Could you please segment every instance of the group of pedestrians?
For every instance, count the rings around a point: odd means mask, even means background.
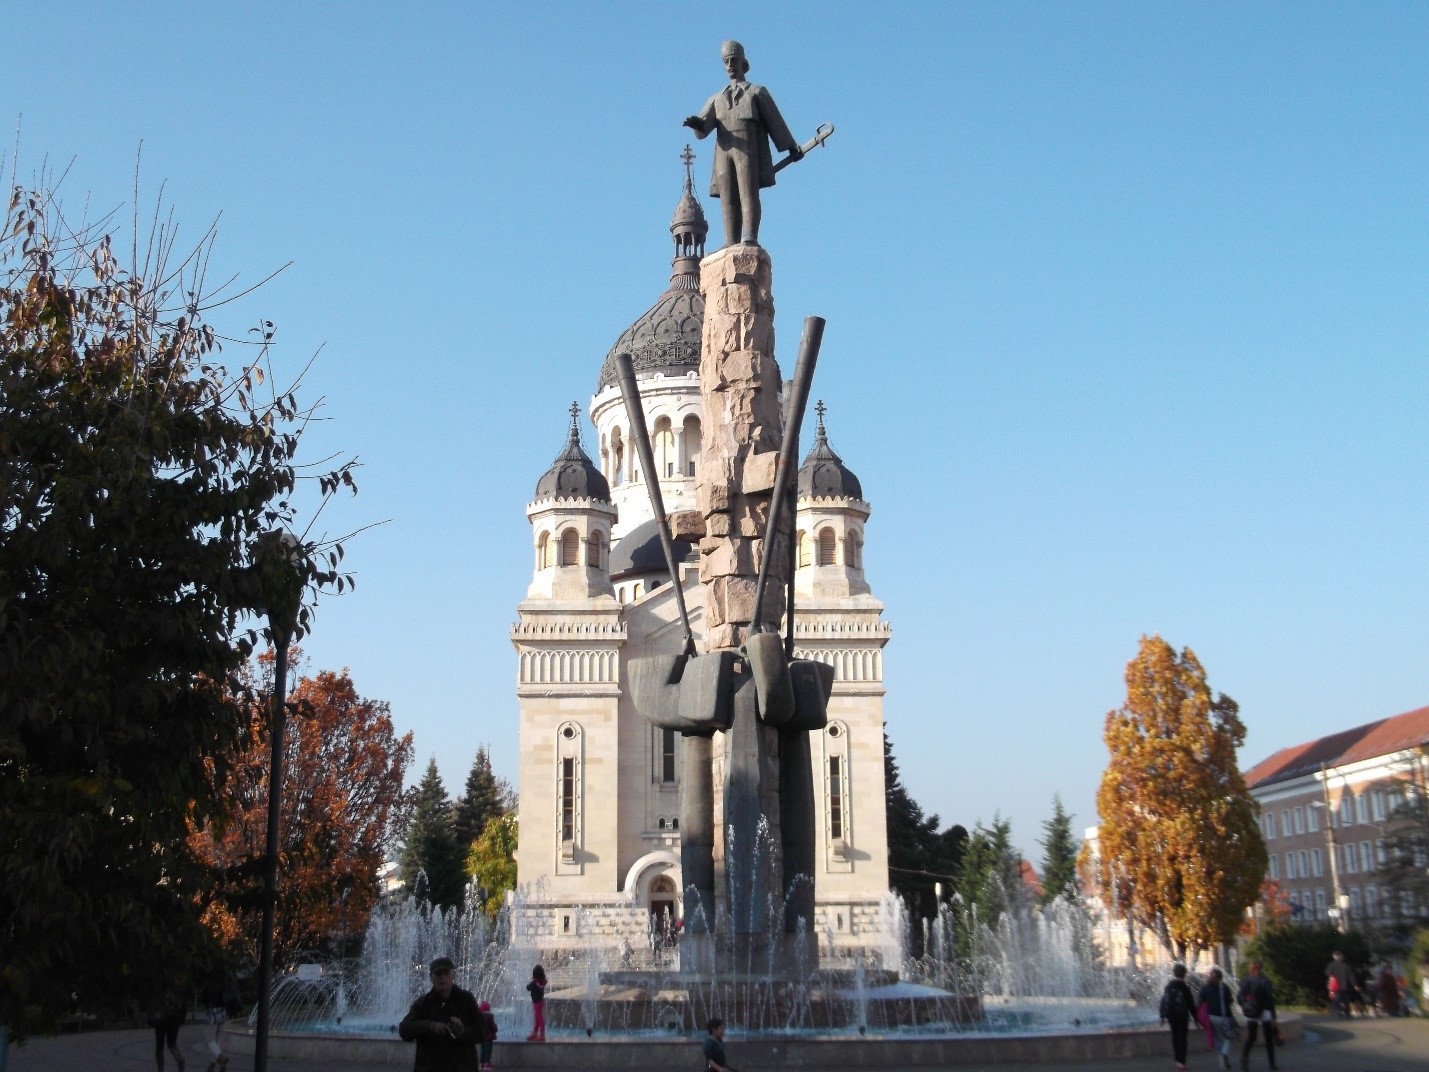
[[[205,1021],[211,1031],[206,1045],[212,1056],[205,1072],[225,1072],[228,1060],[221,1047],[223,1026],[229,1015],[238,1012],[239,1003],[236,990],[226,973],[221,971],[211,976],[199,993],[199,1001],[205,1012]],[[187,1019],[188,993],[180,994],[176,989],[160,1009],[149,1016],[148,1023],[155,1033],[155,1057],[157,1072],[164,1072],[166,1050],[172,1055],[178,1072],[186,1072],[186,1063],[178,1043],[178,1032]]]
[[[1239,1008],[1246,1027],[1246,1038],[1241,1052],[1240,1069],[1248,1070],[1251,1055],[1259,1035],[1263,1035],[1270,1069],[1277,1070],[1275,1049],[1279,1034],[1273,989],[1259,961],[1254,961],[1234,992],[1219,967],[1213,967],[1199,993],[1194,993],[1186,981],[1187,971],[1183,964],[1174,965],[1172,978],[1164,989],[1160,1006],[1160,1018],[1170,1026],[1174,1061],[1177,1069],[1185,1069],[1190,1021],[1195,1018],[1205,1031],[1208,1045],[1216,1051],[1223,1069],[1231,1068],[1231,1055],[1239,1030],[1235,1009]]]

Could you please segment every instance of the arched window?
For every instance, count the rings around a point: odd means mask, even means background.
[[[855,531],[849,533],[845,540],[845,564],[849,567],[855,569],[862,569],[862,551],[863,545],[861,534]]]
[[[597,569],[605,568],[606,559],[603,534],[598,530],[592,532],[587,541],[587,564],[590,568]]]
[[[798,553],[797,564],[799,568],[807,567],[812,564],[812,541],[810,535],[807,531],[801,530],[797,533],[797,545]]]
[[[828,565],[833,565],[837,564],[836,549],[836,534],[830,526],[820,530],[818,534],[817,551],[817,564],[821,566]]]
[[[674,435],[669,417],[663,416],[656,420],[652,436],[652,445],[654,460],[657,472],[662,479],[676,476],[676,456]]]
[[[554,558],[552,541],[549,533],[542,531],[538,537],[537,550],[537,569],[546,569],[554,565]]]
[[[579,534],[573,527],[564,531],[561,537],[560,566],[574,566],[579,565],[579,558],[580,538]]]
[[[700,418],[693,414],[686,417],[683,423],[682,462],[681,472],[688,477],[694,477],[696,473],[696,466],[697,460],[702,450],[702,436]]]
[[[610,483],[614,486],[621,485],[623,478],[624,446],[623,438],[619,427],[614,427],[611,432],[609,453],[610,459]]]

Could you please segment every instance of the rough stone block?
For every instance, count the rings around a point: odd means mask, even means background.
[[[696,510],[688,510],[678,512],[670,516],[670,522],[672,538],[694,542],[701,539],[706,534],[706,527],[703,516]]]
[[[742,487],[744,494],[749,495],[771,492],[773,488],[777,471],[778,452],[764,452],[750,455],[745,458],[743,466]]]
[[[732,521],[730,513],[710,513],[705,520],[704,531],[707,536],[720,538],[723,543],[723,538],[730,535],[732,527]]]
[[[707,517],[714,513],[729,511],[730,505],[730,489],[728,485],[702,479],[697,485],[697,507],[700,513]],[[714,459],[702,454],[701,463],[703,467],[701,471],[705,473],[709,472],[708,466],[717,463]]]
[[[713,625],[706,629],[707,643],[707,650],[711,651],[729,648],[737,648],[743,641],[747,631],[745,627],[735,623],[724,622],[717,625]]]
[[[716,577],[710,586],[710,593],[724,610],[723,621],[749,622],[753,619],[754,601],[755,577],[746,575],[740,576],[730,576]]]

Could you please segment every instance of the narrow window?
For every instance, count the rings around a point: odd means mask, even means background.
[[[564,758],[562,762],[561,787],[561,837],[563,842],[574,841],[575,807],[575,758]]]
[[[1271,855],[1269,858],[1269,873],[1271,879],[1279,880],[1279,862],[1278,855]]]
[[[837,564],[836,551],[836,536],[833,528],[823,528],[818,535],[818,565],[833,565]]]
[[[1322,854],[1320,849],[1314,849],[1312,852],[1312,868],[1314,877],[1321,877],[1323,874],[1323,861]]]
[[[537,549],[538,569],[546,569],[554,565],[554,558],[551,538],[549,533],[543,532],[539,535]]]
[[[812,544],[809,533],[801,530],[797,535],[798,558],[797,564],[800,569],[812,565]]]
[[[1304,833],[1304,815],[1302,807],[1296,807],[1293,813],[1293,822],[1294,832],[1298,835]]]
[[[598,530],[591,533],[587,541],[587,565],[594,569],[603,569],[605,564],[604,543],[603,536]]]
[[[1365,824],[1369,822],[1369,813],[1367,797],[1363,794],[1357,797],[1355,802],[1356,820],[1358,823]]]
[[[676,732],[672,729],[661,729],[661,781],[665,784],[675,783],[676,755]]]
[[[843,838],[842,794],[841,777],[841,759],[837,756],[829,757],[829,800],[830,834],[832,839],[839,840]]]
[[[1306,823],[1307,831],[1311,833],[1317,832],[1318,828],[1318,809],[1314,806],[1306,808]]]
[[[580,537],[575,528],[565,530],[561,538],[561,547],[560,566],[579,566],[579,557]]]

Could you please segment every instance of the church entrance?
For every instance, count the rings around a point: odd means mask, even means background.
[[[676,889],[673,880],[667,875],[661,875],[651,883],[649,891],[649,923],[652,945],[657,952],[672,943],[675,930],[675,901]]]

